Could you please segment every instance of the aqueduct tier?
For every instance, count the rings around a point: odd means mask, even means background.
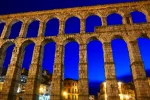
[[[43,49],[44,45],[48,42],[54,41],[56,44],[54,67],[52,82],[51,100],[61,100],[61,89],[63,62],[63,49],[65,44],[70,41],[74,41],[78,42],[79,46],[79,53],[80,57],[79,66],[79,100],[88,100],[88,89],[87,62],[86,57],[87,59],[86,51],[87,43],[92,40],[96,39],[102,42],[103,46],[104,56],[104,65],[106,81],[107,89],[106,87],[106,92],[108,100],[120,100],[119,96],[117,82],[115,72],[114,63],[112,55],[111,40],[118,37],[124,39],[126,42],[128,47],[131,64],[131,68],[135,87],[136,95],[137,100],[150,100],[150,87],[149,87],[144,68],[143,62],[141,58],[137,42],[137,38],[144,36],[150,39],[150,1],[138,1],[140,2],[125,3],[104,5],[84,7],[71,8],[67,9],[51,10],[47,11],[31,12],[26,13],[12,14],[0,16],[1,23],[5,23],[5,25],[0,38],[0,63],[2,67],[2,65],[4,61],[5,55],[6,50],[10,45],[15,44],[12,54],[11,62],[8,69],[4,83],[2,92],[0,98],[2,100],[15,100],[17,91],[17,87],[18,83],[21,73],[21,67],[24,51],[25,46],[31,43],[35,43],[35,45],[32,60],[29,71],[28,76],[28,80],[25,89],[24,100],[37,100],[38,95],[38,91],[41,75],[41,66],[43,54]],[[65,22],[72,16],[79,18],[80,22],[80,32],[76,34],[65,34],[64,30],[65,28]],[[86,18],[91,15],[96,15],[100,17],[102,22],[102,27],[96,27],[94,32],[88,33],[85,30],[85,24]],[[44,33],[46,26],[47,21],[53,18],[57,18],[59,21],[59,31],[57,36],[49,36],[45,37]],[[37,37],[26,38],[28,28],[29,24],[36,20],[40,21],[39,22],[39,28]],[[122,18],[122,25],[114,25],[108,26],[107,21],[107,17],[113,13],[119,14]],[[134,23],[132,19],[131,12],[135,12],[133,11],[138,11],[144,14],[146,18],[147,23]],[[14,39],[9,38],[11,31],[11,27],[18,21],[22,21],[22,25],[18,37]],[[1,66],[0,68],[0,73],[3,71]]]

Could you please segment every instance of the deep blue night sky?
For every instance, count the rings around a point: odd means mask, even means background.
[[[50,0],[23,0],[25,1],[17,0],[6,0],[4,1],[0,1],[1,4],[0,9],[0,15],[4,14],[20,12],[33,11],[50,9],[63,8],[74,7],[79,6],[94,5],[112,3],[124,2],[131,1],[135,1],[133,0],[98,0]],[[96,94],[99,90],[99,86],[101,82],[105,81],[104,70],[104,66],[103,51],[101,42],[96,40],[93,40],[87,44],[87,50],[88,72],[89,86],[90,90],[90,94]],[[132,81],[132,76],[130,66],[130,61],[128,52],[127,45],[122,39],[116,39],[112,40],[112,46],[114,61],[115,62],[116,74],[117,80],[121,81],[128,82]],[[77,42],[70,42],[64,46],[65,50],[64,54],[65,56],[64,60],[65,72],[64,76],[67,78],[79,79],[78,73],[79,51],[79,46]],[[150,76],[150,62],[149,64],[150,56],[150,40],[145,38],[139,38],[138,41],[140,50],[144,64],[147,75],[148,76]],[[45,45],[44,50],[43,65],[42,63],[43,69],[48,70],[51,74],[53,71],[53,66],[55,50],[55,43],[52,42]],[[71,18],[66,21],[66,25],[65,32],[66,34],[71,33],[79,32],[79,27],[80,22],[78,18],[74,17],[72,18]],[[52,36],[57,35],[58,32],[59,22],[56,18],[52,20],[48,21],[45,33],[45,36]],[[94,30],[94,26],[101,26],[101,20],[98,16],[92,15],[94,16],[89,16],[87,20],[86,21],[86,32],[93,32]],[[29,44],[25,49],[26,51],[22,67],[29,69],[32,57],[32,53],[34,46],[34,44]],[[39,22],[38,21],[34,21],[34,22],[30,24],[27,35],[27,37],[36,37],[38,30],[37,32]],[[113,15],[108,16],[107,20],[109,25],[120,24],[122,24],[122,19],[120,15],[116,14],[111,14]],[[132,18],[134,23],[145,22],[146,22],[145,15],[136,11],[132,13],[131,12]],[[19,22],[15,24],[14,24],[9,38],[15,38],[18,36],[20,28],[22,24],[23,23]],[[7,68],[10,61],[12,49],[13,49],[14,45],[11,45],[7,50],[6,58],[3,66]],[[4,25],[5,24],[0,24],[0,34],[2,30]]]

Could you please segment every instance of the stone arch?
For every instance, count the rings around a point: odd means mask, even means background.
[[[77,42],[79,44],[77,40],[73,38],[68,38],[64,41],[63,45],[65,46],[67,43],[72,42]]]
[[[100,17],[101,19],[101,17],[100,13],[94,12],[88,12],[90,13],[85,13],[85,15],[84,16],[86,20],[89,16],[90,16],[94,15]]]
[[[48,16],[44,21],[46,24],[49,20],[56,19],[60,20],[60,18],[56,16]]]
[[[89,95],[92,94],[97,94],[95,93],[99,92],[100,88],[100,84],[106,80],[105,76],[104,63],[104,56],[103,56],[104,54],[102,46],[103,46],[101,41],[98,41],[100,40],[94,37],[91,37],[88,41],[88,43],[86,47],[87,49],[86,48],[87,52],[87,59],[88,71],[89,89],[90,93],[89,91]],[[95,87],[98,87],[98,91],[97,89],[94,91]],[[94,86],[92,85],[93,83],[94,85]],[[94,92],[92,92],[93,90]]]
[[[96,37],[90,37],[89,39],[88,37],[87,43],[85,44],[87,44],[92,41],[95,40],[99,41],[100,40]]]
[[[140,33],[137,37],[136,35],[137,40],[139,38],[145,38],[150,39],[150,38],[147,33]]]
[[[130,13],[130,14],[132,18],[132,22],[135,23],[143,23],[147,22],[146,17],[146,16],[143,12],[136,10],[135,10]]]
[[[120,14],[116,13],[113,13],[107,16],[107,24],[110,25],[118,25],[122,24],[122,16]],[[116,19],[117,19],[117,20],[116,21]]]
[[[33,37],[37,37],[38,35],[38,33],[40,22],[39,20],[31,19],[33,20],[29,20],[26,27],[27,31],[27,33],[25,33],[25,37],[29,38]]]
[[[79,50],[80,46],[79,48],[79,43],[73,39],[67,39],[67,40],[64,46],[64,56],[63,60],[64,64],[63,63],[64,67],[63,65],[64,80],[66,78],[71,78],[77,80],[79,79],[79,73],[78,75],[79,71]],[[74,77],[70,76],[70,74],[69,73],[73,73],[75,76]],[[65,70],[70,70],[70,71],[68,74],[68,71]]]
[[[14,39],[18,37],[20,32],[20,30],[22,26],[22,21],[18,20],[14,20],[16,21],[12,21],[9,27],[10,28],[7,32],[6,31],[5,38]]]
[[[47,20],[47,23],[45,23],[46,28],[45,31],[44,36],[57,36],[59,32],[59,19],[55,18],[51,18],[48,22]]]
[[[41,45],[42,47],[46,45],[47,43],[52,42],[56,42],[52,39],[46,39],[42,41]]]
[[[71,34],[76,33],[80,33],[80,19],[77,17],[73,16],[69,18],[68,18],[65,23],[65,34],[69,34],[70,33]]]
[[[144,35],[142,36],[141,34],[141,36],[137,38],[138,45],[141,57],[142,60],[144,65],[144,69],[146,73],[146,76],[149,77],[150,77],[150,69],[149,64],[150,66],[149,62],[150,56],[150,39],[146,36],[148,35]]]
[[[0,51],[1,52],[5,52],[8,47],[14,44],[12,41],[8,41],[3,44],[2,45]]]
[[[116,73],[116,77],[118,81],[127,82],[132,82],[133,78],[132,80],[132,71],[130,67],[131,64],[130,59],[129,53],[128,49],[127,44],[124,39],[119,36],[116,36],[116,38],[114,38],[111,42],[113,57],[114,62],[115,66]],[[120,72],[121,71],[123,72]]]
[[[40,65],[46,70],[47,70],[52,74],[53,73],[54,65],[55,53],[56,47],[56,43],[51,39],[47,39],[43,41],[41,46],[40,55],[40,61],[41,59]],[[45,57],[48,58],[49,62],[49,63],[48,65],[48,60],[47,63]],[[50,52],[48,54],[48,51],[52,51]],[[48,68],[45,67],[46,65],[47,67]],[[54,61],[49,61],[52,60]]]
[[[110,37],[110,41],[114,40],[115,39],[121,39],[127,43],[129,40],[128,36],[124,35],[124,33],[122,34],[115,34]]]
[[[34,43],[35,42],[31,40],[27,40],[23,42],[20,49],[24,49],[28,44]]]
[[[113,11],[108,11],[107,14],[108,14],[107,17],[112,14],[117,14],[121,16],[122,18],[125,14],[124,11],[120,10],[111,10]]]
[[[95,15],[91,15],[87,17],[86,20],[86,32],[94,32],[95,26],[101,26],[102,24],[101,18],[99,16]]]
[[[34,45],[35,43],[31,40],[27,40],[23,42],[21,46],[19,51],[18,64],[21,66],[23,66],[24,59],[25,57],[25,52],[26,54],[25,49],[28,45],[29,45],[33,43]],[[31,56],[31,60],[32,62],[32,58]],[[34,51],[34,48],[33,49]]]
[[[1,71],[0,69],[0,75],[6,75],[8,66],[10,62],[12,54],[12,52],[15,46],[15,43],[11,42],[13,41],[9,41],[5,43],[1,46],[0,53],[1,57],[0,55],[0,63],[1,61],[0,65],[2,69]],[[10,49],[10,47],[11,47],[11,48]]]

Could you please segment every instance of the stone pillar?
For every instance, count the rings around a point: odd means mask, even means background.
[[[10,29],[9,24],[10,26],[10,21],[6,22],[6,23],[3,29],[1,36],[1,38],[5,38],[6,35]]]
[[[14,47],[14,49],[12,55],[11,62],[8,68],[7,72],[3,86],[1,95],[0,96],[0,100],[16,100],[17,89],[18,87],[18,83],[20,79],[21,71],[21,67],[17,65],[17,60],[19,52],[19,47]]]
[[[22,24],[19,35],[20,38],[25,37],[25,35],[27,32],[28,27],[27,24],[27,20],[26,20],[22,22]]]
[[[131,20],[131,16],[129,15],[125,15],[127,16],[123,16],[122,21],[123,24],[131,24],[132,23]]]
[[[28,76],[27,82],[25,87],[24,100],[37,100],[40,98],[38,97],[39,93],[40,81],[42,74],[42,68],[40,64],[39,66],[40,51],[40,47],[41,49],[40,45],[37,45],[35,44],[34,50],[32,58],[32,60],[29,71]]]
[[[103,43],[104,57],[104,67],[105,71],[106,83],[106,90],[107,100],[120,100],[119,95],[118,85],[117,82],[116,78],[115,71],[114,63],[112,55],[111,42],[105,42]]]
[[[88,87],[88,75],[87,60],[87,50],[86,49],[87,45],[85,44],[80,44],[80,49],[79,50],[80,54],[79,52],[80,59],[79,66],[79,80],[78,84],[79,98],[78,100],[88,100],[89,93],[88,90],[89,92]]]
[[[60,20],[59,23],[59,31],[58,35],[61,35],[65,33],[64,31],[65,29],[65,21],[64,20]]]
[[[145,73],[143,61],[142,61],[140,53],[138,46],[138,42],[136,41],[130,41],[128,44],[129,51],[131,63],[131,66],[133,77],[135,87],[136,95],[136,99],[139,100],[150,100],[150,89],[147,78],[146,77],[146,73]]]
[[[0,61],[0,76],[2,74],[3,68],[2,69],[6,56],[6,52],[1,52]]]
[[[85,27],[86,25],[85,24],[86,20],[84,19],[80,19],[80,32],[81,34],[85,33]]]
[[[107,17],[103,17],[101,18],[102,24],[102,26],[107,26]]]
[[[62,44],[59,44],[59,42],[56,46],[55,58],[54,65],[54,69],[52,79],[51,94],[50,93],[51,97],[50,95],[50,100],[61,100],[61,99],[62,93],[61,95],[62,89],[62,80],[63,82],[62,78],[62,74],[63,70],[62,72],[63,62],[63,48]]]
[[[46,25],[45,22],[41,21],[40,21],[38,33],[39,38],[40,36],[44,36],[45,32]]]
[[[147,15],[146,13],[146,18],[147,22],[150,22],[150,13],[148,13]]]

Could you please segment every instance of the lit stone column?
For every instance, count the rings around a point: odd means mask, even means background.
[[[78,84],[79,98],[78,100],[88,100],[89,93],[87,92],[89,91],[88,88],[88,73],[87,69],[88,71],[87,66],[87,50],[86,49],[87,45],[85,44],[80,44],[80,46],[79,53],[80,51],[79,55],[80,59],[79,66],[79,80]]]
[[[0,61],[0,76],[2,74],[3,68],[2,69],[6,56],[6,52],[1,52]]]
[[[62,89],[62,74],[63,70],[62,72],[63,62],[63,45],[58,43],[57,45],[56,43],[56,50],[55,54],[54,69],[52,79],[52,83],[51,90],[50,99],[53,100],[61,100],[62,93],[61,95]]]
[[[22,24],[19,35],[20,38],[25,37],[25,35],[27,32],[28,27],[27,24],[27,20],[26,20],[22,22]]]
[[[28,76],[27,82],[25,87],[24,100],[38,100],[39,98],[38,94],[39,95],[40,80],[42,75],[42,69],[41,65],[39,65],[40,54],[40,50],[41,46],[39,45],[37,45],[35,44],[34,50],[32,58],[32,60],[29,71]]]
[[[107,17],[103,17],[101,18],[102,24],[102,26],[107,26]]]
[[[119,95],[118,86],[115,73],[114,61],[113,60],[112,53],[111,42],[105,42],[103,43],[104,57],[104,66],[105,70],[106,84],[106,90],[107,100],[120,100]]]
[[[131,66],[133,77],[135,87],[136,93],[136,99],[139,100],[150,100],[150,89],[147,78],[146,79],[146,74],[144,68],[143,62],[141,58],[140,52],[138,46],[138,42],[136,41],[132,41],[128,43],[129,53],[130,54]]]
[[[147,23],[148,22],[150,22],[150,14],[149,12],[146,16]]]
[[[85,27],[86,25],[85,24],[86,20],[84,19],[80,19],[80,32],[81,34],[85,33]]]
[[[125,15],[127,16],[123,16],[122,21],[123,24],[131,24],[132,23],[131,16],[129,15]]]
[[[8,68],[7,72],[3,86],[1,95],[0,96],[0,100],[16,100],[16,96],[18,85],[18,83],[20,79],[21,72],[21,68],[19,65],[18,67],[17,60],[19,52],[19,47],[14,47],[14,49],[12,53],[11,62]]]
[[[8,32],[8,30],[9,32],[11,27],[9,27],[10,23],[10,21],[7,21],[3,29],[1,36],[1,38],[5,38],[5,37]]]
[[[65,33],[64,29],[65,31],[65,21],[64,20],[60,20],[59,23],[59,31],[58,35],[61,35]]]
[[[39,38],[40,36],[44,36],[45,32],[46,25],[45,22],[41,21],[40,21],[38,33]]]

